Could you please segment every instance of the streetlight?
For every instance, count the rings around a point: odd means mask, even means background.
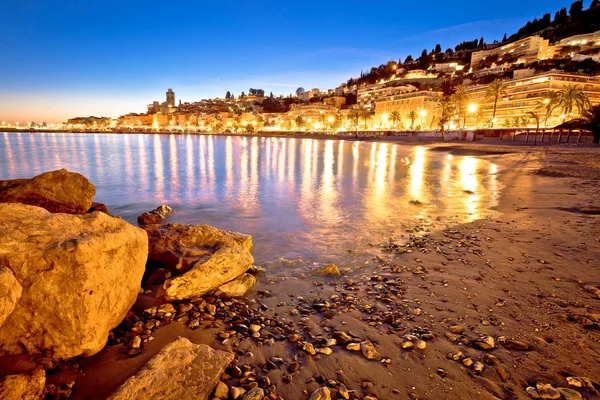
[[[471,114],[475,114],[475,129],[477,129],[478,117],[477,110],[478,112],[478,105],[474,103],[472,103],[468,105],[468,112]]]

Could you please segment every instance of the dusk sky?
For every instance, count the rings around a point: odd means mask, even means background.
[[[483,3],[466,0],[443,1],[431,0],[425,2],[328,0],[291,2],[279,1],[110,1],[41,1],[21,0],[3,4],[2,11],[0,54],[0,120],[23,123],[29,121],[64,122],[69,117],[90,115],[115,117],[130,112],[145,112],[147,104],[155,100],[163,101],[166,88],[175,90],[177,100],[194,101],[211,97],[223,97],[228,89],[236,94],[253,87],[285,96],[300,86],[307,88],[334,88],[351,77],[389,60],[419,55],[424,48],[432,49],[439,42],[444,50],[466,40],[483,37],[489,42],[514,32],[528,20],[570,5],[570,0],[509,0]]]

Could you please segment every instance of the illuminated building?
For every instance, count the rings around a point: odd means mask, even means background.
[[[475,66],[489,57],[497,56],[499,62],[503,59],[512,59],[514,63],[526,63],[545,59],[552,58],[553,54],[548,54],[549,41],[539,36],[532,36],[504,45],[500,45],[487,50],[476,51],[472,53],[471,65]]]
[[[436,121],[439,113],[438,104],[443,99],[443,92],[427,91],[414,92],[389,96],[381,99],[375,103],[375,120],[381,119],[383,125],[393,128],[401,128],[409,129],[413,124],[413,128],[419,126],[423,129],[429,129],[436,128]],[[392,113],[398,112],[401,121],[392,121]],[[409,114],[414,111],[414,114]]]
[[[166,103],[170,106],[174,107],[175,105],[175,94],[171,88],[170,87],[166,93]]]
[[[552,71],[530,76],[526,76],[505,82],[506,96],[498,100],[496,114],[495,127],[513,126],[516,118],[523,118],[530,111],[540,115],[541,122],[540,127],[546,126],[544,111],[540,106],[544,100],[544,95],[550,92],[555,92],[562,89],[569,84],[577,84],[587,95],[592,105],[600,104],[600,75],[592,76],[556,71]],[[489,85],[474,85],[466,88],[472,103],[478,104],[480,113],[479,118],[481,125],[489,126],[493,115],[494,98],[485,98]],[[560,110],[556,110],[548,119],[547,126],[555,126],[561,123],[563,119]],[[529,121],[528,125],[535,126],[535,122]],[[467,126],[474,124],[472,123],[467,122]],[[529,72],[534,70],[525,70]]]
[[[410,85],[400,85],[402,86],[393,85],[393,82],[384,82],[379,84],[367,86],[359,89],[357,93],[357,103],[361,108],[372,109],[373,105],[377,102],[388,97],[418,91],[417,87]]]

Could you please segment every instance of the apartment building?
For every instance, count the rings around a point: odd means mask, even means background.
[[[443,92],[431,91],[418,91],[416,92],[406,93],[386,97],[381,99],[375,103],[375,120],[388,121],[389,127],[403,128],[410,129],[419,126],[423,129],[429,129],[436,128],[436,121],[439,116],[440,111],[438,105],[443,97]],[[392,113],[398,112],[401,121],[392,121]]]
[[[369,109],[373,109],[374,104],[379,101],[388,97],[417,91],[418,90],[415,86],[409,85],[393,86],[388,83],[383,83],[381,84],[371,85],[361,88],[357,92],[357,104],[362,108]]]
[[[553,53],[548,51],[549,45],[549,41],[539,36],[532,36],[490,49],[473,52],[470,65],[475,66],[489,57],[494,56],[498,56],[500,62],[504,58],[510,58],[515,60],[515,63],[526,63],[538,60],[548,59],[553,57]]]
[[[600,75],[594,76],[584,75],[559,71],[550,71],[530,76],[526,73],[524,77],[505,81],[506,96],[498,100],[494,126],[498,127],[509,126],[513,124],[516,118],[526,117],[529,111],[536,112],[542,120],[540,126],[555,126],[561,123],[564,118],[559,109],[545,121],[544,111],[540,109],[546,93],[562,90],[567,84],[577,84],[586,94],[593,105],[600,104]],[[478,110],[477,117],[481,126],[489,124],[492,120],[494,104],[494,100],[485,96],[490,85],[474,85],[467,88],[472,103],[477,105]],[[529,125],[535,126],[534,122],[530,120]]]

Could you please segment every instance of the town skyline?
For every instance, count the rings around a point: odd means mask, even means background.
[[[345,26],[339,22],[352,19],[341,7],[337,16],[326,14],[342,4],[327,5],[323,13],[328,15],[315,27],[317,33],[305,29],[299,33],[295,29],[286,29],[286,24],[319,20],[316,16],[304,20],[305,14],[291,8],[275,7],[265,15],[257,16],[255,29],[233,27],[219,38],[207,40],[186,50],[185,44],[194,43],[188,39],[166,51],[149,56],[141,50],[149,50],[146,41],[162,43],[161,32],[172,29],[178,32],[198,33],[189,16],[178,22],[165,19],[154,36],[144,36],[148,30],[140,21],[132,21],[128,33],[116,48],[129,49],[118,55],[114,49],[104,58],[100,55],[116,43],[110,32],[98,33],[102,26],[94,23],[85,24],[79,20],[102,10],[63,9],[67,15],[77,14],[78,20],[62,30],[57,26],[62,17],[53,12],[39,27],[33,28],[31,21],[39,22],[45,7],[33,9],[26,4],[15,5],[8,13],[10,22],[5,28],[25,35],[18,40],[28,51],[26,56],[11,57],[15,51],[23,52],[23,48],[15,45],[1,49],[8,60],[3,66],[0,102],[3,106],[2,120],[10,123],[31,121],[60,123],[76,115],[101,115],[113,118],[131,112],[144,112],[144,106],[168,87],[173,87],[184,102],[224,96],[227,90],[237,95],[251,87],[261,88],[276,95],[288,95],[300,87],[333,88],[373,66],[410,55],[417,58],[422,48],[431,48],[439,43],[445,48],[476,37],[483,37],[489,42],[501,39],[504,33],[512,34],[530,19],[569,5],[568,1],[547,2],[541,5],[533,2],[519,2],[519,10],[511,12],[507,4],[471,10],[459,1],[449,6],[436,1],[430,6],[440,12],[428,16],[405,4],[406,14],[414,14],[410,21],[393,23],[390,16],[374,10],[367,10]],[[242,21],[246,6],[233,11],[235,5],[227,3],[223,7],[232,23]],[[202,28],[205,34],[210,31],[218,36],[220,22],[213,21]],[[86,44],[100,46],[92,56],[82,57]],[[27,14],[31,20],[19,29],[14,28]],[[271,39],[273,32],[286,32],[285,38]],[[211,6],[204,15],[216,15],[217,9]],[[66,45],[71,45],[69,58],[65,56]],[[156,59],[162,57],[164,64],[155,66]],[[33,64],[24,66],[18,61],[28,60]],[[216,49],[232,43],[236,45],[227,49]],[[132,55],[132,48],[141,51],[139,56]],[[51,33],[42,37],[44,28]],[[336,35],[332,25],[340,27]],[[271,25],[262,24],[270,19]]]

